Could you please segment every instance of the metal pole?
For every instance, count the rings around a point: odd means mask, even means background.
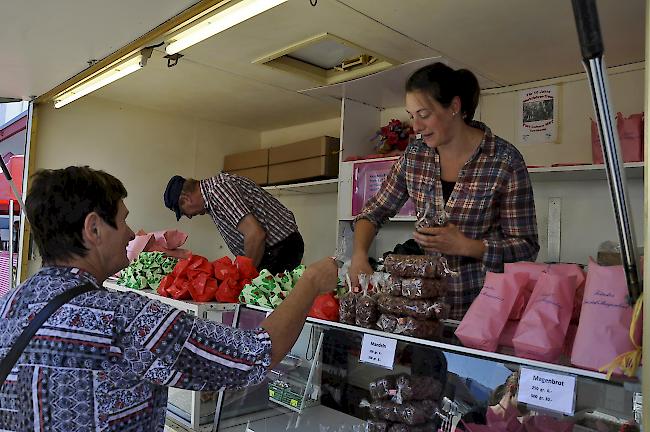
[[[10,288],[14,288],[15,285],[14,282],[15,281],[13,271],[13,258],[14,254],[13,250],[14,246],[13,236],[14,230],[13,224],[14,220],[14,201],[12,198],[9,202],[9,243],[8,241],[9,249],[9,284]]]
[[[608,97],[608,89],[605,65],[602,57],[604,51],[595,0],[572,0],[573,7],[583,59],[583,63],[590,83],[595,112],[598,123],[606,170],[621,249],[621,254],[627,282],[630,302],[635,302],[641,291],[637,266],[636,249],[634,241],[633,226],[631,221],[626,182],[620,148],[617,138],[612,126],[611,108]]]

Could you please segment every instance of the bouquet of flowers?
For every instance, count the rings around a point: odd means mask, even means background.
[[[376,142],[375,146],[378,152],[379,153],[384,154],[392,152],[396,150],[401,151],[405,150],[409,142],[409,136],[414,133],[412,127],[406,123],[396,119],[391,119],[389,123],[378,130],[371,140]]]

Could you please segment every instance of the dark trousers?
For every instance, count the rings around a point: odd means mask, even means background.
[[[300,264],[304,253],[304,244],[303,239],[299,232],[294,232],[281,241],[270,247],[266,247],[259,269],[267,269],[273,274],[279,273],[292,270]]]

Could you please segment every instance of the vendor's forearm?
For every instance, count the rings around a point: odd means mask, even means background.
[[[366,256],[374,238],[376,235],[376,228],[373,223],[366,219],[359,219],[354,226],[354,246],[353,254],[362,254]]]
[[[244,238],[244,251],[246,256],[250,258],[253,262],[254,266],[257,268],[261,262],[263,258],[265,249],[265,235],[250,235]]]
[[[270,368],[272,368],[282,360],[295,343],[303,327],[304,322],[316,296],[318,295],[318,289],[306,273],[299,280],[296,286],[289,295],[275,310],[275,311],[264,320],[261,325],[269,334],[272,343],[271,364]]]

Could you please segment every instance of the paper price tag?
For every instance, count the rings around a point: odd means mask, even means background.
[[[573,415],[575,406],[575,392],[576,376],[537,370],[521,367],[518,397],[518,401],[553,411],[560,412],[569,415]]]
[[[368,334],[364,334],[361,350],[360,358],[360,362],[375,364],[384,368],[393,369],[394,359],[396,348],[397,340]]]

